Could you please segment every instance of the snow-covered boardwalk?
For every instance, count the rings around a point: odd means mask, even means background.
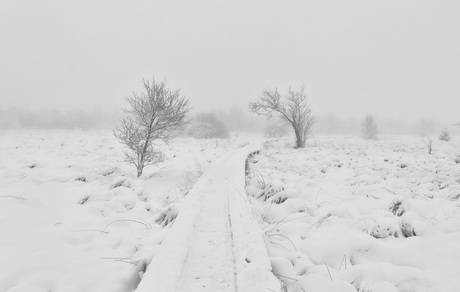
[[[261,231],[255,221],[251,207],[247,200],[244,188],[245,178],[245,162],[248,155],[260,148],[256,145],[250,145],[231,152],[215,161],[200,178],[186,197],[180,204],[180,212],[172,228],[162,244],[159,251],[150,264],[136,292],[203,291],[230,291],[235,292],[280,291],[280,284],[271,271],[271,267]]]

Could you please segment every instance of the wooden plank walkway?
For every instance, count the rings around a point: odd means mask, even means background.
[[[252,152],[259,150],[257,145],[249,145],[243,148],[230,152],[217,160],[208,168],[185,198],[181,201],[180,212],[173,226],[163,242],[159,251],[150,264],[136,292],[174,292],[181,291],[193,292],[197,291],[250,292],[280,291],[280,283],[271,272],[271,267],[267,254],[262,232],[253,217],[252,209],[244,190],[245,176],[245,162],[248,155]]]

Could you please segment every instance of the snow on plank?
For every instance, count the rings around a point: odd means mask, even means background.
[[[253,144],[231,152],[215,161],[200,178],[186,197],[180,203],[180,212],[170,232],[163,242],[158,253],[152,260],[141,282],[138,287],[137,292],[174,291],[226,291],[253,292],[280,291],[280,284],[271,271],[271,267],[264,242],[262,232],[253,218],[250,205],[246,196],[244,188],[245,180],[245,161],[249,154],[260,149],[259,145]]]

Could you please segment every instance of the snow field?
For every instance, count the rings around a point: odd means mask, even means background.
[[[201,140],[178,138],[168,145],[164,145],[166,160],[155,166],[148,166],[140,179],[136,178],[134,167],[124,162],[120,145],[109,131],[7,131],[0,134],[0,291],[131,291],[136,288],[147,263],[154,257],[164,237],[169,232],[171,223],[164,228],[166,222],[158,220],[166,210],[169,217],[179,210],[179,202],[214,159],[231,149],[240,148],[241,142],[228,140]]]
[[[320,136],[304,149],[293,149],[287,140],[269,141],[262,152],[251,159],[246,190],[259,210],[259,221],[265,232],[268,249],[274,271],[289,291],[458,291],[460,266],[460,164],[455,161],[460,153],[460,144],[457,136],[450,142],[436,141],[433,155],[428,155],[425,146],[419,137],[385,137],[377,141],[364,141],[356,137],[330,137]]]

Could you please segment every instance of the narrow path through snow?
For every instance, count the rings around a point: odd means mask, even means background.
[[[245,175],[245,161],[249,154],[260,149],[258,145],[253,144],[231,152],[215,161],[201,177],[186,197],[181,201],[180,212],[170,232],[163,242],[159,251],[150,264],[136,292],[171,291],[229,291],[233,292],[258,291],[280,291],[280,283],[271,272],[271,268],[261,230],[253,218],[250,205],[244,191]]]

